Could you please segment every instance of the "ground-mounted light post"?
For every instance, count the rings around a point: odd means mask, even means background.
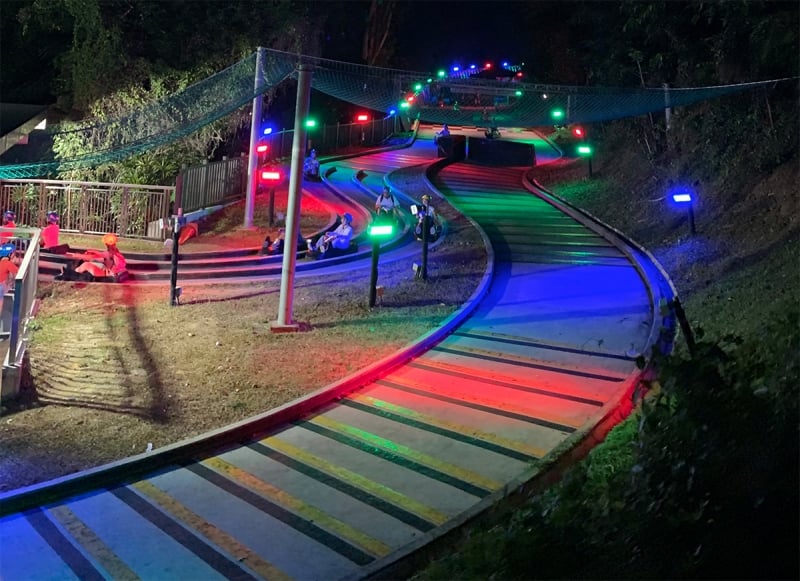
[[[687,187],[678,187],[671,190],[670,197],[673,203],[679,207],[684,206],[687,208],[689,227],[691,236],[696,234],[694,211],[695,197],[693,191]]]
[[[312,142],[310,133],[317,129],[317,123],[316,119],[312,118],[308,118],[304,120],[304,126],[306,130],[306,139],[305,150],[309,152],[312,148],[313,143]]]
[[[179,253],[179,234],[181,227],[185,224],[186,220],[183,214],[182,208],[178,208],[176,214],[172,218],[172,243],[171,262],[170,291],[170,306],[178,306],[180,299],[180,290],[177,286],[178,265]]]
[[[277,184],[281,181],[283,176],[278,169],[270,168],[265,168],[260,173],[260,177],[263,183],[268,184],[269,190],[268,223],[271,228],[274,224],[274,216],[275,212],[274,208],[275,204],[275,191]]]
[[[592,146],[588,144],[582,143],[577,146],[576,151],[578,156],[586,158],[588,163],[588,177],[591,178],[592,176],[592,162],[593,150]]]
[[[372,250],[369,297],[369,308],[375,307],[377,291],[378,266],[381,241],[392,235],[394,231],[394,225],[389,222],[381,222],[379,221],[371,225],[369,229],[369,235],[372,242]]]
[[[430,207],[429,203],[423,203],[422,232],[422,262],[420,272],[420,278],[423,280],[427,280],[428,252],[429,238],[429,230],[431,222],[429,217],[430,211]]]

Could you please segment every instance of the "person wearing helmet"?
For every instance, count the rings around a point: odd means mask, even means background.
[[[378,218],[391,217],[395,219],[399,218],[399,203],[394,195],[388,186],[384,186],[382,193],[378,197],[375,202],[375,211]]]
[[[316,150],[312,149],[307,157],[305,158],[303,168],[303,172],[305,176],[314,179],[319,179],[320,163],[318,159],[317,160]]]
[[[417,224],[415,228],[415,236],[417,240],[423,240],[423,222],[427,214],[428,217],[428,242],[434,241],[438,238],[442,231],[438,216],[434,208],[430,203],[432,197],[428,194],[422,195],[422,204],[416,206]]]
[[[11,279],[16,276],[19,270],[20,257],[18,255],[16,246],[12,243],[5,243],[0,246],[0,286],[4,292],[6,287],[11,283]]]
[[[0,245],[9,242],[13,236],[13,232],[9,230],[16,228],[15,219],[16,221],[16,213],[10,210],[6,210],[3,215],[3,227],[0,231]]]
[[[104,277],[109,277],[116,281],[119,281],[127,277],[127,265],[124,257],[117,247],[118,238],[116,234],[110,233],[103,236],[103,241],[107,250],[103,252],[91,249],[87,250],[85,254],[92,256],[96,256],[98,260],[84,261],[75,269],[75,273],[88,280]]]
[[[352,221],[353,219],[352,215],[348,213],[344,213],[341,217],[341,222],[335,230],[328,232],[319,238],[311,250],[312,255],[316,255],[320,258],[325,258],[329,250],[333,249],[338,250],[347,250],[349,248],[353,233]]]
[[[434,143],[438,143],[439,139],[443,137],[448,137],[451,135],[450,132],[448,125],[445,123],[440,131],[436,132],[434,136]]]
[[[48,224],[41,230],[40,246],[46,250],[50,250],[59,246],[59,240],[60,228],[59,224],[60,220],[60,216],[57,212],[51,211],[47,213],[47,220]]]

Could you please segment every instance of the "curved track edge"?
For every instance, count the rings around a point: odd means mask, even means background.
[[[127,482],[184,458],[251,437],[342,397],[371,382],[433,347],[461,325],[475,310],[489,291],[494,273],[494,255],[486,233],[473,222],[484,242],[487,254],[486,268],[476,288],[468,299],[436,328],[395,352],[352,374],[282,406],[242,421],[164,447],[153,452],[141,454],[42,483],[0,494],[0,517],[54,501],[95,488],[103,487],[113,483]]]

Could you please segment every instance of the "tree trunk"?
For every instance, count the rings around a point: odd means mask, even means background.
[[[378,64],[387,59],[386,44],[388,39],[395,8],[395,0],[372,0],[368,14],[362,49],[362,59],[370,66]]]

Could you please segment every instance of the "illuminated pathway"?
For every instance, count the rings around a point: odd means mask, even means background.
[[[484,509],[537,474],[548,454],[561,455],[627,399],[639,376],[632,358],[649,349],[661,321],[654,318],[658,289],[665,281],[646,281],[625,253],[585,226],[523,188],[523,170],[455,164],[432,178],[437,189],[484,228],[495,254],[494,271],[462,313],[463,322],[438,343],[435,334],[424,339],[414,357],[398,366],[373,365],[359,381],[344,381],[246,424],[58,484],[0,498],[0,577],[6,581],[22,579],[321,579],[363,578],[396,561]],[[631,251],[636,260],[647,259],[641,252]]]

